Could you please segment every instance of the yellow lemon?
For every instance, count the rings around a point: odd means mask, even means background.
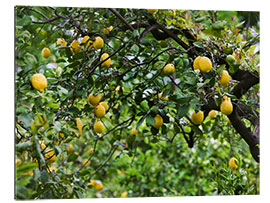
[[[125,89],[123,87],[119,86],[117,86],[115,90],[116,93],[118,94],[121,88],[122,92],[125,92]]]
[[[132,135],[136,135],[138,132],[139,131],[135,129],[131,129],[133,130],[130,130],[130,134]]]
[[[218,81],[219,84],[225,87],[229,85],[230,77],[229,73],[227,72],[229,71],[223,70],[221,74],[221,76],[219,80]]]
[[[41,54],[43,58],[48,58],[49,57],[51,53],[49,48],[45,47],[42,49],[42,50]]]
[[[206,73],[210,72],[210,71],[212,68],[212,64],[211,60],[207,57],[201,57],[199,60],[199,67],[200,71]]]
[[[69,144],[68,149],[67,147],[67,152],[70,153],[74,150],[74,148],[72,144]]]
[[[65,137],[63,133],[58,133],[56,134],[58,138],[58,140],[60,140],[60,141],[64,139]],[[58,145],[59,145],[59,141],[56,141],[55,140],[55,144]]]
[[[111,27],[104,28],[103,31],[105,34],[109,34],[109,33],[113,28],[113,26],[109,26]]]
[[[47,168],[48,173],[52,173],[53,170],[56,174],[57,172],[57,168],[54,166],[49,166],[51,167]]]
[[[100,49],[104,46],[104,42],[102,38],[98,36],[99,37],[96,37],[94,42],[93,45],[95,49]]]
[[[33,176],[33,171],[29,172],[24,173],[25,176]]]
[[[196,57],[193,63],[193,66],[194,70],[200,69],[199,64],[201,56],[197,56],[199,57]]]
[[[211,110],[208,114],[208,115],[211,119],[217,116],[218,114],[219,113],[215,110]]]
[[[93,147],[92,149],[91,147],[88,151],[88,154],[92,154],[94,151]]]
[[[168,64],[164,67],[163,72],[165,75],[172,75],[175,71],[175,66],[172,64]]]
[[[44,75],[40,73],[37,73],[33,75],[31,79],[32,86],[37,90],[42,91],[40,92],[45,91],[43,90],[47,87],[48,83],[47,85],[47,80],[45,76]]]
[[[101,181],[96,180],[95,183],[94,188],[95,186],[96,191],[97,189],[98,191],[103,189],[103,183],[102,185]]]
[[[238,167],[236,163],[237,162],[239,161],[234,157],[232,157],[229,161],[228,165],[229,163],[229,167],[230,167],[234,170],[236,170]]]
[[[91,94],[90,94],[88,98],[88,100],[90,103],[91,104],[94,106],[98,105],[102,97],[102,95],[100,94],[95,94],[97,95]]]
[[[94,110],[95,116],[98,118],[103,118],[104,117],[106,112],[104,107],[101,105],[97,105]]]
[[[162,97],[162,93],[159,93],[159,99],[163,101],[167,101],[168,100],[168,96]]]
[[[121,193],[121,198],[126,198],[128,193],[129,192],[125,191]]]
[[[79,136],[79,138],[82,134],[82,129],[83,125],[80,119],[79,118],[75,118],[77,127],[78,128]]]
[[[229,98],[225,96],[224,95],[223,100],[220,106],[220,110],[223,114],[228,115],[230,115],[231,114],[233,110],[233,106],[231,102],[230,98]]]
[[[95,180],[89,180],[91,181],[87,184],[90,185],[95,186],[96,183]]]
[[[71,44],[70,45],[71,48],[70,48],[72,52],[78,53],[81,49],[80,45],[79,47],[80,43],[80,42],[76,40],[73,40]]]
[[[45,154],[45,160],[47,163],[51,163],[55,162],[57,158],[53,150],[51,150],[46,153]]]
[[[60,45],[64,47],[66,47],[67,44],[64,38],[58,38],[56,44],[56,45]]]
[[[204,115],[203,111],[199,110],[201,111],[196,112],[198,113],[194,112],[193,113],[191,117],[192,124],[193,122],[195,125],[199,125],[204,119]]]
[[[44,142],[45,141],[39,141],[40,146],[42,151],[46,148],[46,146]]]
[[[148,13],[152,14],[158,11],[158,9],[146,9]]]
[[[158,113],[154,118],[155,120],[155,124],[154,122],[153,127],[157,128],[156,129],[160,128],[163,124],[163,119]]]
[[[87,158],[86,158],[84,159],[83,159],[81,164],[87,166],[90,164],[90,160],[89,162]]]
[[[105,109],[105,111],[108,111],[109,107],[107,103],[108,102],[103,101],[103,102],[98,103],[103,106]]]
[[[105,128],[104,125],[101,121],[97,121],[96,123],[95,121],[94,127],[94,131],[97,133],[103,133]]]
[[[111,58],[108,59],[107,60],[108,57],[110,56],[106,53],[103,53],[101,57],[101,61],[105,60],[106,59],[107,59],[106,61],[101,64],[102,67],[106,67],[109,68],[111,64]]]
[[[93,41],[89,40],[91,38],[88,36],[84,36],[82,40],[81,39],[81,44],[85,44],[82,46],[86,46],[88,50],[90,48],[91,48]],[[88,42],[87,43],[87,44],[84,43]]]

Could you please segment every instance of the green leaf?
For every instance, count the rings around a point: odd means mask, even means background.
[[[154,117],[153,117],[149,115],[148,115],[146,119],[146,123],[151,126],[155,124],[155,120]]]
[[[195,134],[198,134],[202,136],[203,134],[203,133],[197,126],[193,125],[190,126],[192,130],[193,130]]]
[[[74,153],[73,153],[69,155],[67,159],[67,162],[74,162],[78,157],[78,155]]]
[[[47,104],[47,108],[48,107],[55,109],[59,109],[60,107],[60,105],[59,105],[51,102]]]
[[[151,111],[152,112],[156,114],[158,113],[159,107],[157,106],[152,106]]]
[[[47,171],[46,170],[42,170],[44,171],[41,171],[40,175],[42,184],[46,184],[49,180],[49,175]]]
[[[136,127],[137,130],[139,127],[143,122],[147,115],[147,114],[143,116],[142,116],[139,121]]]
[[[198,42],[194,42],[193,45],[200,48],[204,48],[204,45],[202,43]]]
[[[61,130],[61,123],[58,121],[54,121],[54,126],[56,130],[56,131],[60,132]]]
[[[220,30],[224,29],[225,23],[225,22],[220,21],[216,21],[212,26],[214,30]]]
[[[27,150],[28,147],[32,146],[33,143],[29,141],[26,142],[22,143],[20,143],[16,144],[16,151],[21,152],[25,150]]]
[[[26,53],[24,57],[24,60],[26,64],[33,65],[34,66],[38,63],[36,57],[33,55],[29,53]]]
[[[156,128],[152,126],[151,129],[151,133],[154,135],[158,134],[159,130],[160,129],[156,129]]]
[[[38,163],[27,163],[23,165],[20,165],[20,166],[16,168],[16,177],[18,177],[25,173],[32,171],[38,167]]]
[[[27,128],[30,127],[31,123],[32,123],[32,119],[33,113],[23,113],[19,115],[18,118],[23,124],[25,128],[26,126]]]
[[[180,105],[177,111],[177,115],[178,119],[182,118],[184,116],[188,113],[189,108],[189,104],[184,104]]]

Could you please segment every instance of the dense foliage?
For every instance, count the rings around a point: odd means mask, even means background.
[[[16,110],[15,123],[16,167],[16,199],[88,198],[95,197],[144,197],[161,196],[259,194],[259,21],[257,12],[165,10],[149,11],[143,9],[66,8],[17,6],[15,10],[16,14],[15,79]],[[102,95],[101,101],[106,101],[109,107],[104,117],[96,115],[94,105],[88,100],[89,94]],[[199,56],[208,57],[212,64],[211,72],[205,73],[193,69],[193,61]],[[227,116],[219,111],[224,96],[230,97],[233,105],[233,112]],[[192,112],[203,111],[204,121],[196,126],[191,120]],[[227,70],[230,76],[229,86],[223,86],[219,81],[222,70]],[[33,84],[32,76],[38,72],[46,77],[47,83]],[[105,128],[104,133],[98,133],[93,124],[100,120]],[[174,64],[175,72],[170,74],[163,71],[166,64]],[[103,39],[105,45],[98,49],[94,43],[98,35]],[[229,166],[228,161],[233,157],[237,158],[237,170]],[[162,118],[163,122],[159,128],[155,126],[155,118],[158,113]],[[211,119],[208,115],[211,110],[217,110],[217,115]],[[72,48],[74,40],[78,40],[79,47]],[[37,83],[42,80],[38,76]],[[103,53],[109,53],[104,58]]]

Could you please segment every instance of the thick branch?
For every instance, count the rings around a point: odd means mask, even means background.
[[[241,82],[237,84],[232,91],[232,94],[236,96],[237,98],[241,98],[241,96],[247,92],[251,87],[259,83],[259,77],[254,74],[253,74],[248,71],[243,70],[238,70],[234,75],[233,73],[232,78]]]
[[[259,162],[259,146],[258,148],[259,141],[259,137],[256,137],[245,125],[241,120],[237,112],[237,105],[234,104],[233,106],[234,108],[233,112],[228,117],[230,120],[233,126],[236,130],[246,142],[249,145],[250,151],[254,159],[258,162]]]

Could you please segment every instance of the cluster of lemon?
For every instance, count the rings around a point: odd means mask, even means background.
[[[55,162],[57,158],[53,149],[48,149],[44,156],[46,163],[51,163]],[[45,151],[46,147],[45,143],[43,141],[39,141],[39,144],[42,151],[43,152]]]
[[[174,64],[170,63],[165,65],[162,71],[163,74],[168,76],[172,75],[175,71],[175,67]],[[156,114],[154,118],[155,122],[153,125],[156,129],[159,129],[163,124],[163,120],[162,116],[161,116],[158,114]],[[168,96],[163,96],[163,94],[161,93],[159,93],[158,96],[160,100],[164,101],[168,101]]]
[[[89,50],[92,46],[97,50],[103,48],[104,44],[104,40],[99,36],[95,37],[94,43],[92,40],[91,41],[89,36],[84,36],[80,42],[77,40],[73,40],[70,45],[70,49],[73,53],[77,53],[80,52],[84,46],[86,50]],[[33,87],[41,92],[43,92],[45,88],[47,88],[48,85],[46,77],[43,74],[39,73],[35,73],[31,78],[31,82]],[[107,53],[103,53],[101,57],[101,61],[105,61],[101,64],[101,67],[104,67],[109,68],[111,64],[111,58],[109,58],[109,54]],[[44,47],[41,52],[42,57],[46,59],[50,57],[51,53],[50,49],[46,47]],[[67,43],[64,38],[58,38],[56,44],[57,45],[61,45],[59,46],[66,47]],[[107,33],[111,31],[112,30],[112,26],[108,27],[110,28],[105,28],[104,32]]]
[[[103,48],[104,44],[103,40],[100,36],[96,37],[94,42],[90,40],[90,36],[85,36],[81,41],[73,40],[70,45],[70,49],[73,53],[77,53],[85,47],[86,50],[89,50],[93,46],[97,50]],[[101,118],[105,115],[105,111],[109,108],[106,102],[102,102],[98,105],[100,98],[101,100],[101,95],[96,96],[92,97],[91,94],[88,99],[91,104],[95,106],[95,113],[96,117]],[[35,73],[31,78],[31,82],[33,87],[38,91],[43,92],[45,88],[47,88],[48,84],[47,79],[44,75],[40,73]],[[51,163],[55,162],[57,158],[55,153],[53,149],[48,149],[44,155],[46,163]],[[110,56],[106,53],[103,53],[101,57],[102,61],[108,59],[101,64],[101,67],[105,67],[109,68],[111,64],[111,58],[107,59]],[[104,130],[104,126],[101,121],[97,121],[94,126],[94,130],[98,133],[102,133]],[[42,57],[46,59],[50,57],[51,53],[50,48],[44,47],[41,52]],[[78,130],[78,137],[82,136],[82,129],[83,125],[80,119],[76,117],[76,123]],[[56,44],[65,47],[68,45],[64,38],[58,38]],[[59,146],[59,140],[64,140],[64,133],[56,133],[59,139],[54,143]],[[40,145],[42,152],[44,152],[46,147],[45,143],[41,140]],[[104,28],[104,32],[107,34],[114,28],[111,26],[108,28]],[[67,151],[69,153],[73,151],[73,145],[69,144]]]
[[[207,57],[203,56],[204,57],[200,56],[196,57],[193,63],[193,66],[194,70],[199,70],[204,73],[206,73],[210,72],[212,68],[212,64],[211,60]],[[220,106],[220,110],[223,114],[228,115],[230,115],[233,111],[233,106],[229,97],[225,96],[224,95]],[[230,81],[230,77],[229,73],[225,70],[224,69],[219,77],[218,83],[224,87],[226,87],[228,86]],[[191,121],[196,125],[199,125],[204,119],[204,115],[203,111],[199,110],[201,111],[195,112],[194,111],[191,117]],[[211,118],[215,117],[217,115],[217,111],[215,110],[211,110],[208,115]]]
[[[106,101],[104,101],[100,102],[102,97],[102,95],[100,94],[90,94],[88,98],[89,103],[95,107],[94,109],[94,113],[97,118],[101,118],[100,119],[104,117],[106,113],[109,109],[109,107]],[[105,129],[104,124],[103,125],[102,121],[96,121],[94,124],[94,131],[97,133],[103,133]]]

